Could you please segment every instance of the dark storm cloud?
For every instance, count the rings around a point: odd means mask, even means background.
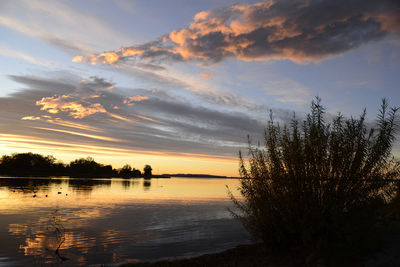
[[[224,8],[200,12],[195,16],[193,21],[187,28],[177,29],[155,41],[140,45],[122,48],[118,51],[95,54],[87,57],[77,56],[73,61],[87,61],[93,63],[117,63],[132,58],[138,59],[148,63],[157,64],[167,61],[179,61],[196,60],[206,64],[218,62],[228,57],[234,57],[244,60],[256,60],[287,59],[301,63],[309,61],[318,61],[328,57],[340,54],[356,48],[363,44],[381,39],[400,30],[400,2],[393,0],[288,0],[276,0],[244,5],[234,5]]]

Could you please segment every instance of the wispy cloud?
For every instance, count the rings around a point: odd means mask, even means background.
[[[400,30],[400,21],[398,12],[400,5],[398,1],[384,0],[379,1],[371,0],[341,0],[337,1],[325,0],[320,1],[298,0],[267,0],[255,4],[233,5],[228,7],[200,12],[194,16],[193,22],[186,28],[175,30],[154,41],[140,45],[124,47],[119,50],[84,56],[75,57],[72,61],[85,61],[93,64],[100,63],[114,64],[132,57],[148,62],[195,60],[204,64],[217,63],[228,57],[235,57],[242,60],[262,60],[287,59],[299,63],[317,61],[346,52],[368,42],[375,41]]]
[[[93,77],[83,82],[81,77],[66,79],[59,77],[34,77],[12,76],[13,80],[24,84],[25,89],[6,97],[0,98],[0,111],[4,115],[0,119],[0,125],[7,123],[8,127],[2,129],[2,134],[23,135],[28,132],[32,139],[39,138],[48,140],[49,145],[53,142],[72,142],[76,144],[88,144],[102,146],[106,145],[116,149],[128,149],[138,151],[148,151],[154,153],[166,153],[184,155],[181,153],[210,155],[214,157],[222,157],[235,155],[239,149],[245,147],[247,133],[255,133],[255,139],[262,139],[260,135],[263,131],[263,118],[253,117],[247,113],[233,110],[228,114],[210,106],[200,106],[184,99],[170,97],[161,90],[126,89],[122,90],[116,85],[112,92],[106,89],[109,82],[97,77]],[[101,105],[105,112],[89,112],[95,103]],[[286,118],[286,113],[277,111],[277,117]],[[134,101],[135,105],[126,105],[125,100]],[[99,97],[92,98],[93,94]]]
[[[0,25],[4,26],[19,32],[25,35],[37,38],[46,43],[62,49],[62,50],[74,55],[81,53],[91,53],[95,50],[100,49],[104,49],[121,44],[116,42],[128,43],[132,39],[119,32],[107,24],[105,20],[90,13],[74,8],[67,3],[59,1],[54,1],[22,0],[20,1],[6,0],[1,1],[0,16]]]
[[[33,121],[37,120],[41,120],[41,117],[35,116],[24,116],[26,117],[22,117],[21,120],[29,120]]]
[[[310,89],[305,86],[301,85],[301,84],[290,79],[281,79],[283,80],[267,81],[264,86],[263,89],[267,94],[275,96],[277,101],[284,103],[291,104],[301,107],[307,106],[310,98]]]
[[[134,105],[135,104],[144,100],[150,99],[148,97],[139,95],[135,95],[137,96],[130,96],[125,99],[124,100],[124,104],[126,104],[130,106]]]
[[[106,89],[109,82],[98,77],[88,78],[83,84],[82,77],[71,78],[67,81],[61,77],[34,77],[12,76],[13,80],[23,84],[25,88],[7,97],[0,98],[0,125],[8,125],[2,128],[0,143],[6,147],[25,148],[36,148],[46,152],[57,151],[110,155],[136,153],[155,155],[186,156],[196,158],[232,159],[239,149],[246,149],[246,136],[250,133],[254,142],[264,140],[262,135],[266,122],[266,114],[258,116],[248,112],[232,109],[228,112],[219,109],[218,105],[201,106],[186,99],[170,97],[161,90],[146,90],[133,88],[121,90],[116,83],[112,92]],[[81,118],[75,118],[69,114],[69,110],[52,114],[36,106],[36,101],[55,95],[63,95],[80,94],[80,98],[103,106],[107,113],[97,113]],[[274,109],[275,118],[280,121],[288,122],[293,114],[291,110]],[[132,105],[127,105],[123,102],[130,96],[148,97]],[[290,94],[276,92],[266,88],[268,92],[289,101],[299,101],[288,98]],[[272,87],[280,87],[284,92],[287,84],[275,85]],[[101,97],[88,98],[95,94]],[[298,94],[304,93],[300,87]]]
[[[237,162],[237,158],[233,156],[212,155],[196,153],[174,152],[143,150],[138,150],[126,148],[118,148],[110,146],[100,145],[90,145],[74,142],[54,141],[49,141],[48,139],[38,138],[26,135],[4,134],[0,134],[0,144],[17,149],[24,149],[28,147],[31,149],[36,149],[40,151],[45,151],[49,153],[55,153],[64,152],[78,154],[84,154],[89,153],[92,155],[97,155],[114,156],[116,155],[131,156],[135,154],[143,155],[164,156],[170,157],[171,156],[176,157],[198,159],[204,159],[216,161],[222,161]]]
[[[25,61],[33,64],[36,65],[47,67],[47,68],[54,67],[57,65],[56,63],[48,60],[39,58],[20,51],[14,49],[6,45],[0,43],[0,55],[8,57]]]
[[[104,131],[100,129],[95,127],[92,127],[88,125],[76,122],[74,122],[63,120],[59,118],[53,118],[46,115],[38,118],[43,119],[52,124],[63,126],[70,128],[72,128],[89,131],[98,132],[102,132]]]
[[[200,75],[202,77],[205,79],[209,79],[214,77],[215,75],[209,72],[201,72]]]
[[[56,129],[52,128],[40,127],[33,127],[33,128],[42,130],[51,131],[57,132],[64,133],[72,135],[76,135],[90,138],[92,139],[96,139],[106,141],[110,141],[114,142],[123,141],[118,139],[102,136],[90,134],[87,134],[79,132],[67,130]]]

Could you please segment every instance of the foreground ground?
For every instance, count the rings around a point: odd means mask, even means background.
[[[154,262],[136,263],[128,263],[119,266],[124,267],[182,267],[186,266],[195,267],[243,267],[252,266],[257,267],[262,266],[266,267],[279,266],[283,267],[296,266],[303,266],[295,257],[280,255],[272,255],[265,250],[260,244],[252,244],[250,245],[242,245],[219,253],[207,254],[201,256],[185,259],[167,260]],[[400,221],[384,227],[380,230],[381,242],[380,248],[372,255],[367,255],[366,258],[356,262],[351,262],[347,261],[346,257],[338,257],[338,262],[327,265],[315,264],[319,266],[358,266],[373,267],[377,266],[386,267],[396,267],[400,266]]]
[[[231,249],[218,253],[210,254],[206,254],[201,256],[185,259],[173,260],[169,260],[147,263],[133,263],[121,265],[121,267],[181,267],[188,266],[192,267],[217,266],[235,266],[239,267],[244,266],[276,266],[272,262],[271,258],[267,257],[264,249],[260,245],[256,244],[257,245],[242,245],[235,248]]]

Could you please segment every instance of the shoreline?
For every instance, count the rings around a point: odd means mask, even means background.
[[[282,267],[299,266],[304,266],[304,262],[301,262],[300,258],[293,254],[288,253],[288,251],[277,251],[274,253],[269,252],[263,247],[262,243],[252,243],[239,245],[233,248],[218,252],[212,253],[208,253],[198,256],[183,258],[175,258],[143,262],[121,263],[116,266],[122,267],[183,267],[187,266],[194,267],[216,267],[220,266],[229,267],[273,267],[278,266]],[[353,258],[343,253],[333,252],[336,256],[328,260],[327,265],[317,260],[316,264],[320,266],[400,266],[400,257],[397,255],[400,247],[400,218],[379,228],[377,241],[379,246],[369,253],[364,254],[361,258]]]
[[[210,176],[172,176],[156,175],[150,178],[138,177],[132,177],[128,178],[122,177],[81,177],[59,176],[55,175],[45,176],[14,176],[0,175],[0,179],[54,179],[79,179],[83,180],[100,179],[119,179],[123,180],[138,179],[145,179],[149,180],[154,179],[161,179],[182,178],[204,179],[242,179],[239,177],[232,177],[226,176],[228,177]]]
[[[260,243],[254,244],[245,244],[236,246],[236,247],[219,252],[205,254],[198,256],[183,258],[170,259],[142,262],[122,263],[116,266],[123,267],[183,267],[185,266],[198,267],[211,266],[209,267],[220,266],[233,266],[240,267],[251,266],[260,267],[277,266],[278,263],[270,256],[268,254]],[[279,263],[279,266],[291,266],[285,264]]]

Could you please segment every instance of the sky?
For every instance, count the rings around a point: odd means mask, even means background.
[[[308,112],[311,101],[319,95],[329,115],[357,116],[366,108],[368,121],[374,123],[382,98],[387,98],[391,106],[400,106],[400,2],[387,0],[274,0],[270,1],[186,0],[131,0],[52,1],[40,0],[1,0],[0,6],[0,155],[29,151],[53,156],[66,163],[76,158],[90,156],[99,162],[119,167],[127,163],[141,170],[146,163],[153,167],[153,173],[205,173],[233,176],[238,176],[238,150],[246,151],[248,134],[254,143],[263,142],[263,134],[271,109],[277,122],[288,123],[294,113],[299,119]],[[394,155],[400,155],[399,140],[393,147]]]

